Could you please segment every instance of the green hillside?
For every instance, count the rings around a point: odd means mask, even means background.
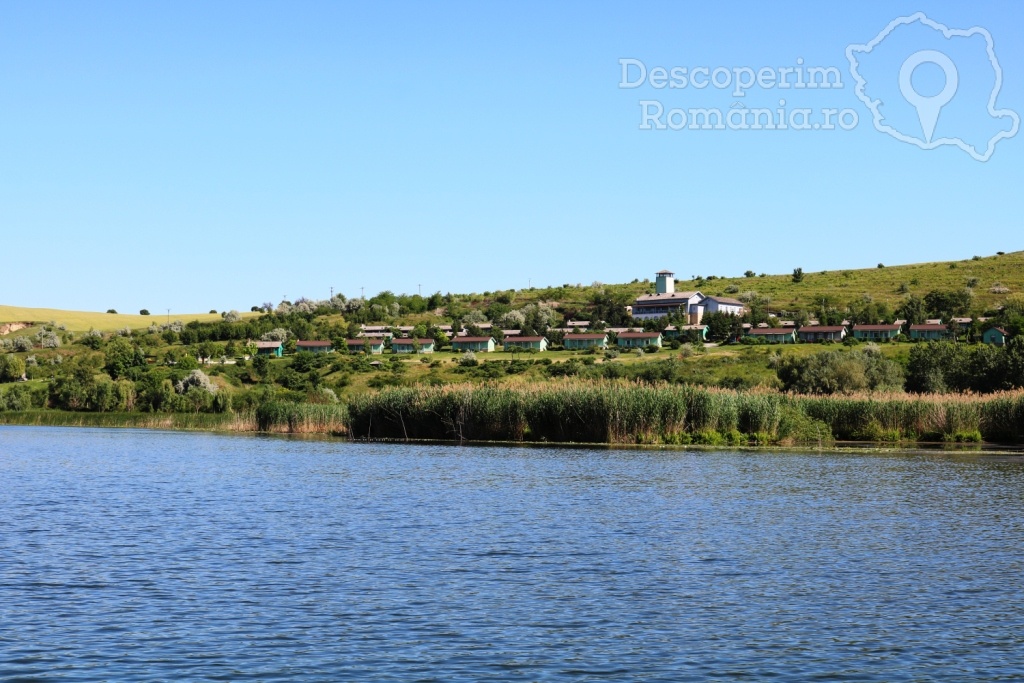
[[[840,309],[867,301],[883,303],[895,309],[910,295],[921,297],[934,290],[954,290],[969,289],[973,294],[971,310],[976,314],[994,310],[1012,296],[1024,293],[1024,250],[991,256],[977,256],[959,261],[879,266],[868,268],[812,272],[805,267],[802,282],[794,282],[792,271],[784,274],[723,277],[708,273],[696,274],[688,272],[696,268],[687,266],[684,273],[676,263],[676,291],[700,290],[703,294],[744,298],[751,293],[770,299],[770,310],[777,315],[793,315],[800,311],[813,312],[825,306]],[[585,315],[596,299],[612,299],[623,305],[630,303],[635,296],[654,291],[651,273],[634,283],[576,285],[518,290],[511,292],[487,292],[460,296],[472,308],[485,307],[500,295],[512,299],[515,306],[543,301],[556,302],[563,311]],[[661,264],[671,269],[673,264]]]

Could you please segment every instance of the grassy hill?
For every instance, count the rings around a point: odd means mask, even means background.
[[[954,290],[968,287],[974,292],[973,313],[994,309],[1011,296],[1024,294],[1024,250],[992,256],[977,256],[960,261],[927,263],[817,272],[805,270],[802,282],[793,282],[792,271],[787,274],[722,277],[706,273],[694,278],[696,266],[666,263],[660,266],[675,267],[679,276],[675,288],[680,291],[697,290],[709,295],[738,296],[747,291],[771,298],[771,312],[781,314],[816,310],[825,301],[829,306],[838,308],[866,298],[896,307],[909,295],[923,296],[933,290]],[[516,307],[543,301],[556,303],[570,315],[575,311],[586,317],[591,306],[598,298],[613,299],[623,305],[630,303],[635,296],[654,291],[648,274],[637,273],[646,277],[627,284],[566,284],[561,286],[457,295],[455,299],[468,308],[484,309],[502,294]],[[0,322],[62,323],[71,331],[134,329],[146,328],[153,322],[165,322],[167,317],[159,315],[147,316],[0,306]],[[171,319],[183,322],[220,320],[218,314],[172,314]],[[403,324],[429,321],[434,316],[403,316]],[[258,314],[242,313],[245,317]]]
[[[127,328],[142,329],[149,327],[153,323],[165,323],[168,317],[158,315],[146,316],[130,314],[112,314],[96,312],[71,311],[43,308],[30,308],[0,305],[0,324],[12,322],[27,322],[47,324],[51,322],[66,326],[68,330],[75,332],[87,331],[91,328],[102,331],[110,331]],[[186,323],[194,320],[210,322],[222,319],[219,314],[172,314],[171,320],[179,320]]]
[[[812,311],[820,307],[823,300],[831,307],[841,307],[869,296],[872,301],[884,302],[895,308],[909,295],[923,296],[933,290],[954,290],[970,288],[974,295],[972,308],[978,313],[998,307],[1010,296],[1024,292],[1024,250],[995,256],[974,257],[959,261],[926,263],[816,272],[805,269],[802,282],[793,282],[792,270],[787,274],[722,277],[707,273],[693,277],[699,266],[667,263],[665,267],[676,267],[676,291],[698,290],[707,295],[735,296],[750,291],[770,297],[772,312]],[[652,272],[640,281],[619,285],[571,285],[515,291],[515,305],[545,300],[559,302],[562,306],[583,307],[601,290],[630,297],[653,291]],[[467,295],[472,304],[486,303],[489,297],[497,292]]]

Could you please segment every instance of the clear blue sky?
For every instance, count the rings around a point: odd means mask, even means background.
[[[1024,114],[1024,4],[921,1],[887,3],[505,3],[128,3],[11,2],[0,5],[0,216],[5,258],[0,303],[91,310],[218,311],[335,292],[467,292],[550,284],[630,281],[669,267],[681,276],[824,270],[956,258],[1024,249],[1024,133],[998,143],[990,160],[981,163],[953,145],[925,151],[874,129],[869,110],[856,96],[845,47],[870,41],[894,19],[920,11],[949,28],[990,30],[1004,78],[996,106]],[[842,71],[842,90],[751,89],[740,99],[727,89],[620,88],[620,58],[639,59],[649,67],[752,67],[836,66]],[[777,107],[781,96],[789,107],[853,109],[860,119],[852,130],[641,130],[641,100],[657,100],[669,108]],[[985,139],[984,102],[992,77],[979,54],[956,56],[961,91],[939,120],[937,134]],[[867,85],[882,96],[896,84],[900,65],[875,64]],[[930,64],[913,75],[922,94],[942,90],[941,70]],[[914,117],[887,99],[893,121],[918,127]]]

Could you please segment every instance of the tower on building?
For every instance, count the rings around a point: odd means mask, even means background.
[[[656,294],[670,294],[675,292],[674,283],[674,273],[667,270],[663,270],[656,273]]]

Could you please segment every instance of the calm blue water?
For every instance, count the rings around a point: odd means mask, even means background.
[[[20,680],[673,681],[722,680],[991,681],[1024,679],[1024,464],[975,457],[654,452],[355,444],[164,432],[0,427],[0,680]]]

